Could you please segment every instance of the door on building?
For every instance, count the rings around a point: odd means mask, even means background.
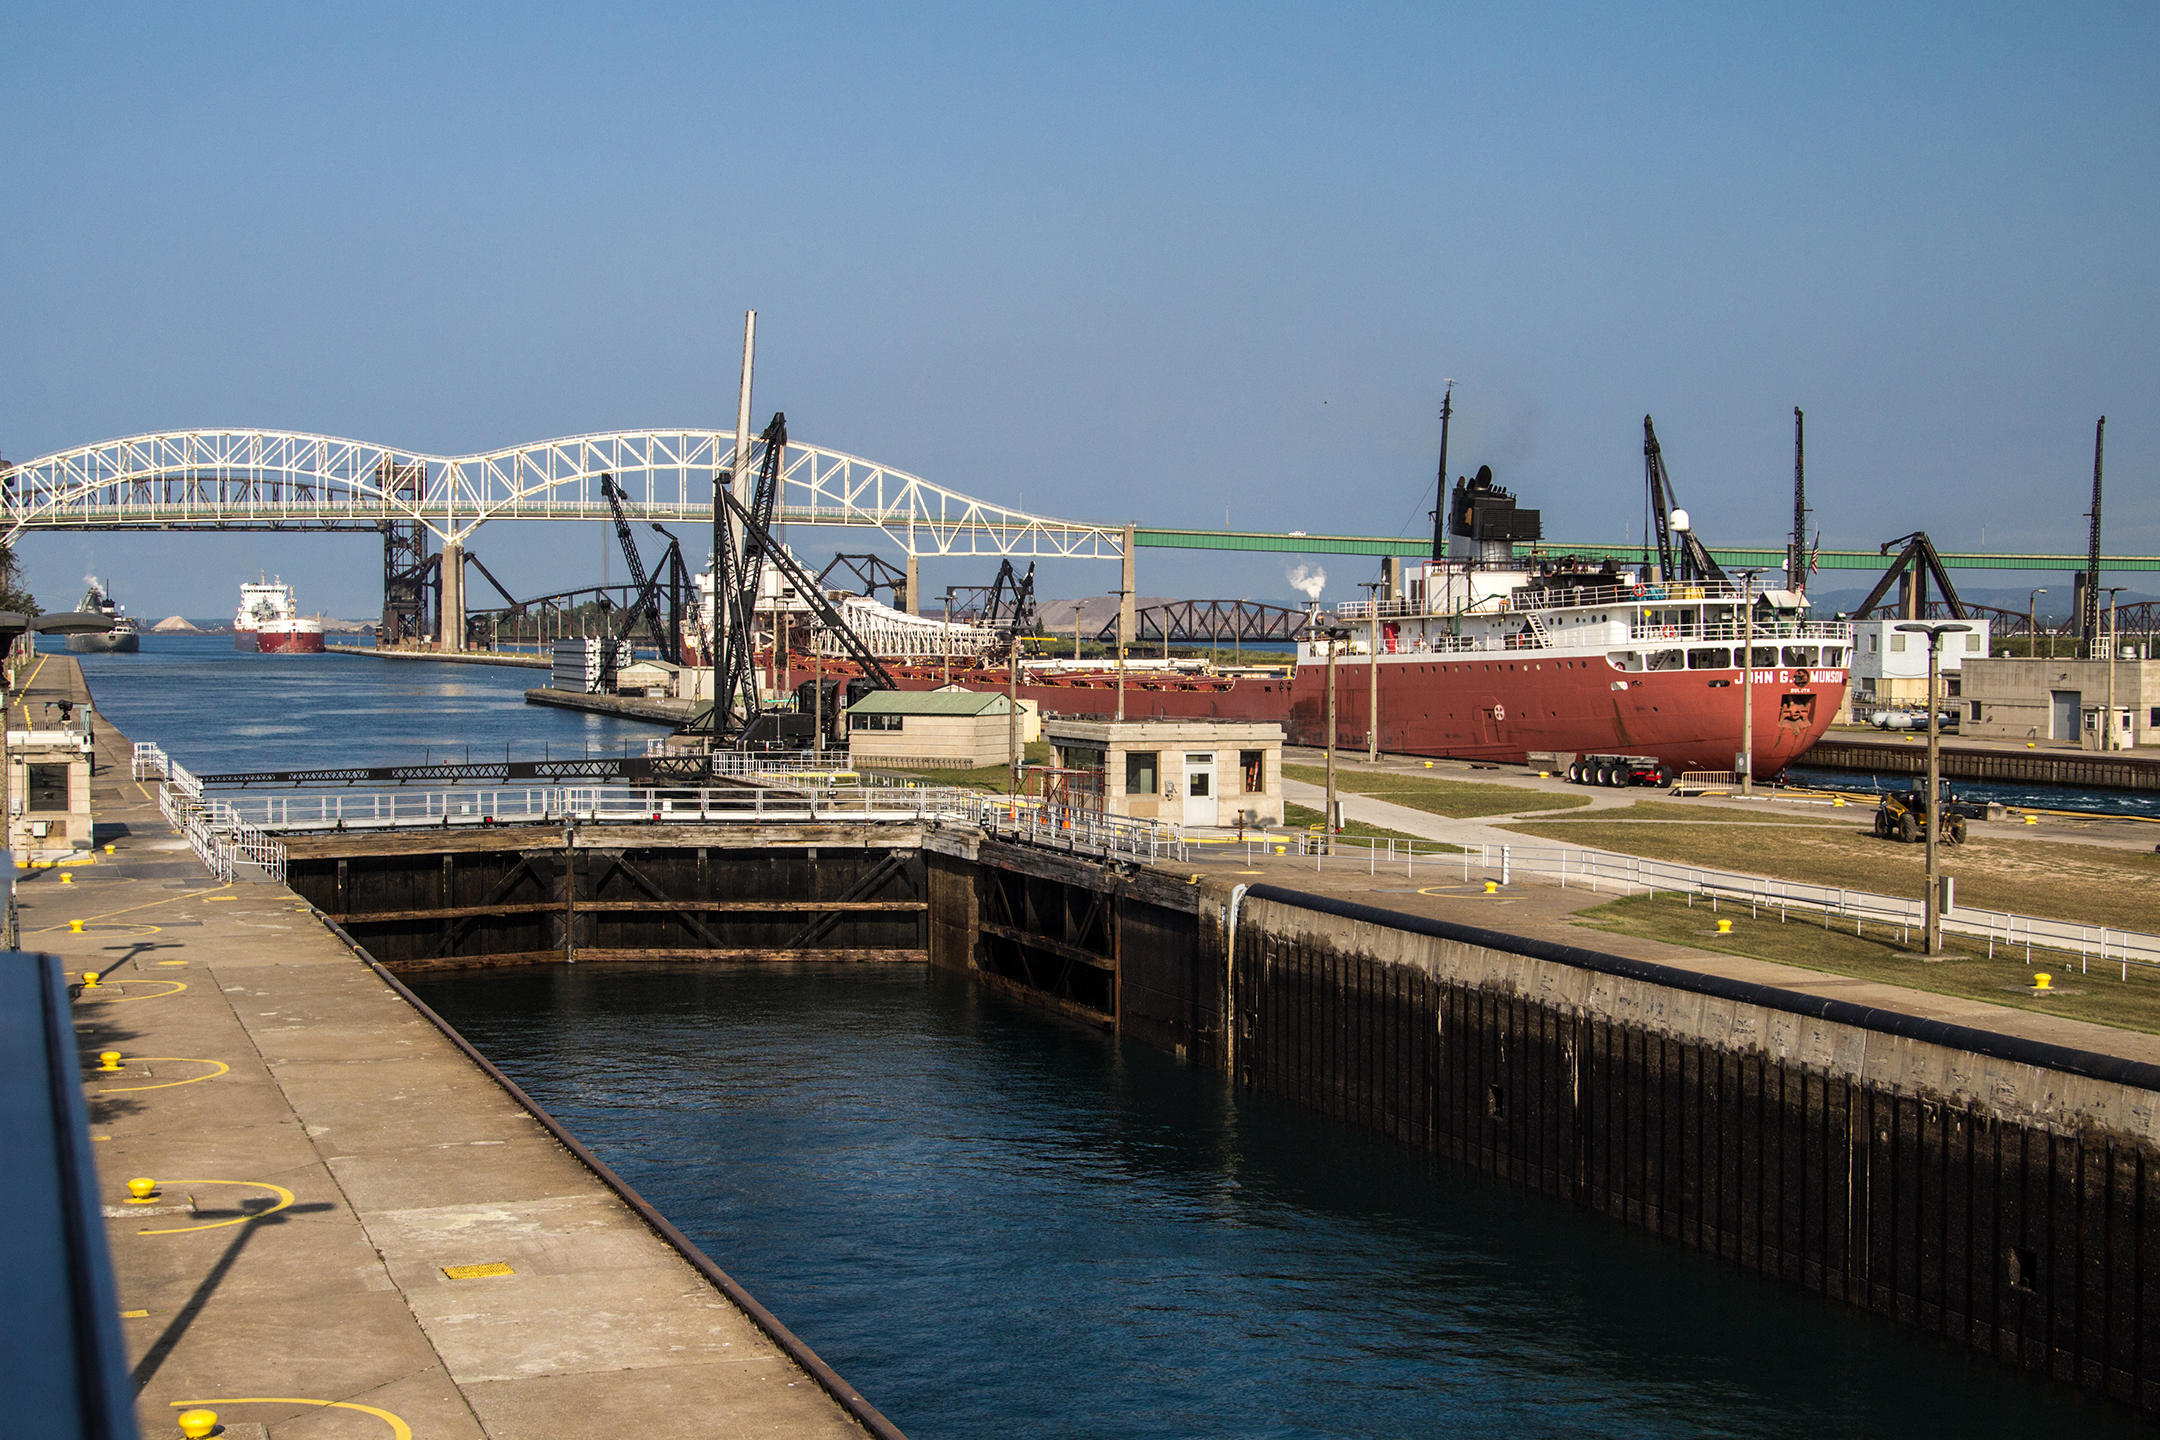
[[[2049,738],[2055,740],[2076,741],[2081,738],[2079,728],[2081,705],[2081,691],[2051,691],[2050,724]]]
[[[1189,826],[1214,826],[1219,823],[1216,778],[1216,758],[1213,752],[1190,752],[1185,755],[1185,781],[1186,791],[1183,809],[1183,822]]]

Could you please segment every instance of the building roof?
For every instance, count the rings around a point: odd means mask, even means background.
[[[874,692],[859,699],[847,708],[849,714],[891,714],[925,716],[973,716],[1008,713],[1009,700],[1004,694],[953,689],[928,692],[891,690]]]
[[[657,670],[670,674],[678,673],[683,667],[663,660],[646,658],[640,659],[620,667],[618,674],[627,672],[634,669],[648,669]]]

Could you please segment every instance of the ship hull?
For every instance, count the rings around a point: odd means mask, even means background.
[[[1269,722],[1288,725],[1291,709],[1291,681],[1287,678],[1203,676],[1158,676],[1148,672],[1132,672],[1123,679],[1123,712],[1127,718],[1166,718]],[[1115,672],[1085,672],[1024,676],[1017,687],[1020,699],[1035,702],[1045,716],[1076,718],[1112,718],[1120,712],[1119,685]],[[973,691],[1008,693],[1011,681],[1005,670],[956,666],[948,673],[943,666],[892,665],[887,668],[902,691],[927,691],[952,683]],[[787,673],[787,689],[806,683],[816,671],[805,658],[797,657]],[[826,661],[822,669],[826,677],[843,681],[861,674],[853,663]]]
[[[320,629],[264,629],[254,630],[235,630],[234,635],[235,649],[245,652],[299,654],[316,654],[325,652],[325,637]]]
[[[140,638],[138,634],[115,635],[107,634],[80,634],[67,636],[67,648],[74,653],[138,653],[140,649]]]
[[[1601,656],[1546,655],[1537,657],[1383,662],[1380,667],[1380,749],[1392,753],[1522,764],[1531,755],[1623,754],[1653,757],[1674,772],[1735,770],[1748,691],[1738,670],[1617,674]],[[1753,683],[1753,762],[1757,775],[1774,775],[1813,745],[1827,728],[1845,696],[1845,671],[1758,668]],[[1365,748],[1372,681],[1361,655],[1337,663],[1335,742],[1340,747]],[[1292,744],[1319,745],[1327,743],[1325,664],[1305,664],[1295,674],[1289,729]]]

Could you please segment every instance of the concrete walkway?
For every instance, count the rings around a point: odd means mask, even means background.
[[[107,972],[75,1006],[102,1185],[144,1436],[172,1436],[179,1402],[207,1404],[238,1437],[561,1437],[860,1436],[864,1431],[751,1321],[279,885],[218,885],[157,814],[151,793],[127,779],[128,741],[109,726],[99,730],[98,820],[117,853],[71,869],[18,872],[24,947],[56,951],[70,969]],[[72,661],[50,656],[37,682],[55,693],[82,684]],[[157,1180],[153,1204],[126,1204],[129,1177]],[[106,1049],[123,1056],[118,1072],[92,1071]]]

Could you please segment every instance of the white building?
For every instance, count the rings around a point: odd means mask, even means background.
[[[1929,643],[1927,635],[1899,632],[1897,626],[1910,622],[1895,618],[1855,620],[1850,696],[1856,715],[1875,705],[1926,706]],[[1944,635],[1940,640],[1941,699],[1960,695],[1962,665],[1967,658],[1984,658],[1989,652],[1989,622],[1983,618],[1963,622],[1973,628],[1965,633]]]

